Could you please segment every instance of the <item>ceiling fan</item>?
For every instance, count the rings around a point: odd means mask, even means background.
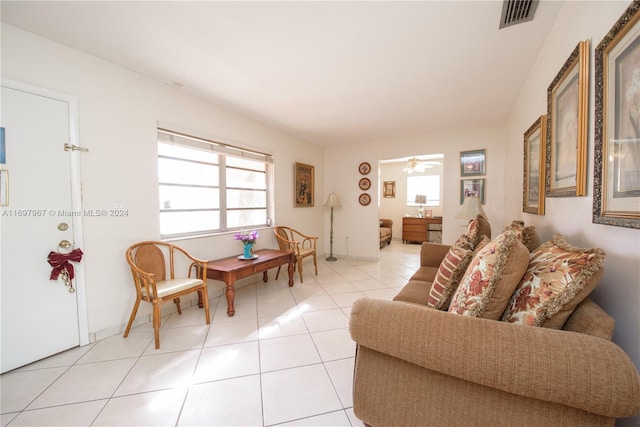
[[[423,172],[426,170],[442,163],[438,161],[427,161],[421,160],[415,157],[414,158],[409,159],[406,166],[403,168],[403,172],[410,174],[417,172]]]

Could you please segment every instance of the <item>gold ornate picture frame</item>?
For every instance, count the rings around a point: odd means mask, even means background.
[[[593,223],[640,229],[640,22],[640,3],[634,1],[627,9],[595,49],[595,114]]]
[[[383,184],[383,198],[395,198],[396,194],[396,182],[394,181],[384,181]]]
[[[551,197],[582,196],[586,195],[587,138],[588,132],[589,40],[579,42],[547,90],[547,140],[546,163],[546,195]]]
[[[295,165],[295,171],[294,175],[295,179],[295,207],[313,207],[315,198],[314,193],[314,166],[296,162]]]
[[[546,115],[542,115],[534,122],[524,134],[524,152],[523,185],[523,212],[540,215],[544,215],[545,211],[545,171],[546,161],[545,157],[546,151]]]

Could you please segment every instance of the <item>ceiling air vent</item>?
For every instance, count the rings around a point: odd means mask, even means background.
[[[533,20],[539,0],[504,0],[499,28],[501,29],[513,25]]]

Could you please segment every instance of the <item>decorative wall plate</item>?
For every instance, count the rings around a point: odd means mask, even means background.
[[[362,175],[366,175],[371,171],[371,167],[369,163],[368,162],[364,162],[359,165],[359,171]]]
[[[370,188],[371,184],[370,180],[367,178],[361,178],[359,182],[359,188],[364,191],[368,190]]]
[[[366,193],[364,193],[359,196],[359,202],[362,206],[366,206],[370,204],[371,200],[370,195]]]

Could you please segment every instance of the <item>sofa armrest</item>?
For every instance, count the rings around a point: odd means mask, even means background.
[[[628,417],[640,412],[640,378],[634,365],[622,349],[610,341],[584,334],[511,324],[503,322],[457,315],[411,304],[366,298],[354,302],[350,318],[350,334],[357,344],[436,372],[522,396],[555,403],[610,417]]]
[[[393,222],[393,220],[389,219],[380,219],[381,224],[380,227],[391,228],[392,228]]]
[[[439,267],[442,261],[445,257],[450,249],[449,245],[438,244],[434,243],[426,242],[422,243],[420,257],[421,267]]]

